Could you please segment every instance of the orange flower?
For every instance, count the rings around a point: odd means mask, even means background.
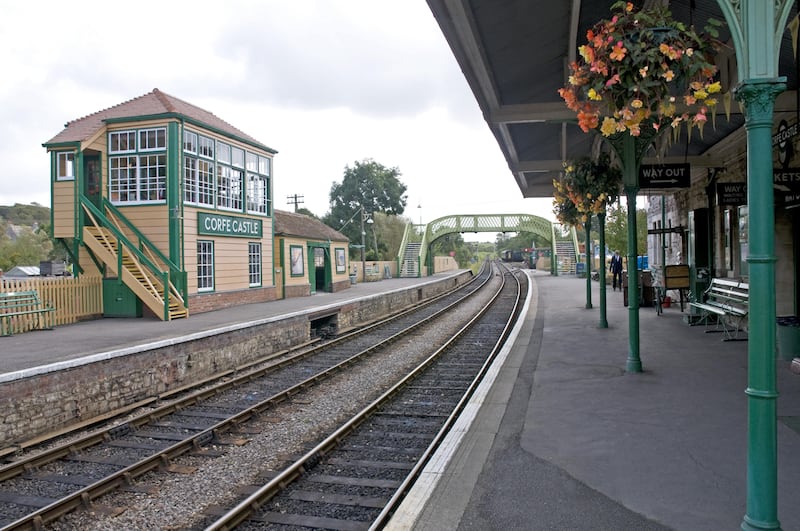
[[[610,55],[610,59],[617,61],[622,61],[627,53],[627,49],[624,46],[622,41],[618,41],[614,47]]]

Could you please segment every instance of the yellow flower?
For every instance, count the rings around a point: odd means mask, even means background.
[[[662,77],[664,77],[668,82],[672,81],[675,76],[674,72],[670,69],[669,69],[662,73]]]
[[[721,85],[720,81],[716,81],[716,82],[709,84],[706,88],[707,92],[711,94],[717,93],[721,91]]]
[[[617,129],[617,121],[610,117],[605,117],[601,127],[601,131],[602,135],[608,137],[615,133]]]
[[[637,98],[631,101],[631,107],[635,108],[636,109],[640,109],[643,105],[643,101]]]
[[[590,88],[587,94],[590,100],[598,101],[602,100],[602,96],[599,94],[597,92],[594,88]]]
[[[708,93],[704,90],[698,90],[694,92],[694,97],[698,100],[704,100],[708,95]]]

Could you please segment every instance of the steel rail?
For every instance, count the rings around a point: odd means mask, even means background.
[[[91,501],[116,489],[132,484],[134,480],[144,474],[166,466],[171,460],[219,438],[222,433],[238,426],[257,415],[355,363],[377,350],[386,346],[439,317],[479,291],[492,276],[479,274],[475,279],[460,288],[465,289],[474,282],[478,283],[476,288],[429,316],[338,363],[225,419],[206,429],[120,470],[90,485],[84,487],[3,527],[3,531],[36,529],[80,507],[88,507]],[[325,350],[335,344],[365,333],[360,329],[287,360],[283,360],[274,365],[246,373],[212,388],[198,391],[178,401],[143,414],[123,424],[100,430],[76,441],[69,442],[50,451],[0,469],[0,480],[10,479],[44,464],[50,463],[113,438],[110,432],[129,433],[171,413],[178,413],[183,409],[247,382]],[[381,320],[368,326],[371,330],[421,308],[417,306],[411,310],[401,312],[388,319]]]
[[[505,282],[505,274],[499,289],[483,307],[443,345],[383,394],[342,425],[334,432],[267,483],[239,503],[207,527],[205,531],[220,531],[233,529],[256,512],[266,503],[296,480],[304,475],[308,469],[339,445],[345,437],[363,423],[376,411],[388,402],[406,386],[420,375],[449,349],[489,311],[502,293]],[[492,350],[492,358],[510,329],[510,322],[516,315],[519,304],[519,281],[517,277],[517,295],[515,304],[500,339]],[[488,360],[481,368],[478,378],[482,376],[488,368]],[[440,443],[446,431],[441,431],[436,437],[436,445]],[[458,415],[454,413],[448,417],[448,424],[452,425]],[[409,479],[401,485],[406,491],[413,480]],[[467,401],[463,396],[458,405],[462,410]],[[435,447],[425,452],[425,460],[429,459]],[[411,473],[418,474],[422,466],[415,466]],[[469,387],[470,394],[477,384],[474,380]],[[396,504],[394,496],[391,501]]]

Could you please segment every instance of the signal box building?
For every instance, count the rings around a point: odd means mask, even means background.
[[[44,145],[51,157],[52,209],[53,238],[63,243],[71,256],[76,274],[103,276],[104,315],[140,315],[146,310],[165,320],[188,316],[188,311],[199,312],[245,303],[270,301],[279,297],[273,269],[273,235],[272,174],[275,151],[211,113],[156,89],[145,95],[67,123],[64,129]]]

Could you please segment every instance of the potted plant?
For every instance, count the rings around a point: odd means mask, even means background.
[[[580,57],[570,65],[569,81],[559,92],[569,108],[577,113],[578,124],[586,132],[597,129],[605,138],[624,132],[636,137],[646,129],[647,136],[656,135],[665,124],[677,129],[681,124],[702,129],[718,103],[716,95],[721,91],[720,82],[713,80],[717,70],[713,60],[719,44],[716,39],[720,22],[710,18],[703,34],[673,19],[670,11],[662,6],[637,10],[632,2],[620,1],[612,5],[612,18],[598,22],[586,32],[587,43],[578,48]]]

